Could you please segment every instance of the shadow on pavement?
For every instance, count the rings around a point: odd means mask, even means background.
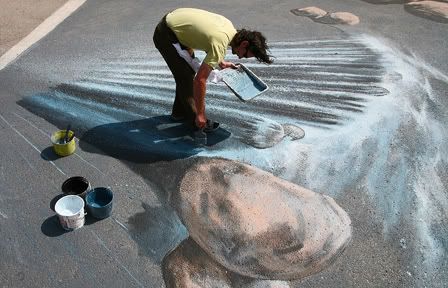
[[[58,216],[57,215],[53,215],[48,218],[43,222],[41,226],[41,230],[43,234],[49,237],[58,237],[68,232],[70,232],[63,229],[59,222]]]
[[[196,154],[203,150],[201,147],[195,144],[193,136],[194,131],[192,127],[184,123],[176,122],[171,121],[170,116],[157,116],[151,118],[126,122],[113,123],[97,126],[85,132],[81,137],[79,144],[84,151],[95,153],[99,150],[103,153],[118,159],[125,160],[137,163],[151,163],[161,161],[167,161],[187,158]],[[231,133],[219,127],[218,130],[208,135],[207,146],[211,147],[230,137]]]

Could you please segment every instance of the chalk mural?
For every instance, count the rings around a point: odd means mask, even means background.
[[[416,251],[414,259],[417,268],[408,268],[424,282],[425,277],[438,277],[436,268],[446,259],[448,232],[440,227],[447,215],[448,200],[442,171],[447,162],[447,132],[444,123],[433,114],[447,115],[438,110],[433,81],[447,85],[448,77],[427,65],[412,55],[406,55],[384,41],[365,35],[342,39],[329,39],[271,43],[271,52],[276,58],[274,64],[267,66],[250,62],[244,63],[269,85],[270,89],[249,103],[242,103],[223,85],[209,85],[207,93],[207,116],[222,123],[223,131],[209,148],[197,148],[179,123],[172,123],[160,115],[169,115],[174,95],[174,82],[168,68],[155,50],[146,58],[127,58],[105,59],[101,66],[89,67],[84,78],[23,99],[20,104],[52,122],[62,126],[68,121],[84,136],[85,141],[102,148],[101,141],[110,137],[119,137],[121,144],[104,153],[118,158],[135,150],[158,157],[139,158],[139,162],[181,159],[193,156],[223,157],[252,164],[279,177],[338,199],[354,187],[360,187],[372,202],[382,221],[384,237],[388,237],[390,231],[406,221],[411,231],[405,240],[407,246]],[[125,159],[137,162],[137,157]]]

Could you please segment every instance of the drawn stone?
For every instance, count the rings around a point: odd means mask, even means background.
[[[359,23],[360,21],[359,17],[351,13],[347,12],[332,12],[334,13],[329,13],[321,17],[314,18],[313,21],[320,23],[327,24],[331,24],[335,25],[336,24],[355,25]]]
[[[414,0],[363,0],[363,1],[374,4],[402,4],[407,3],[412,1]]]
[[[284,280],[298,279],[315,273],[323,269],[339,256],[351,240],[351,224],[347,214],[332,198],[301,187],[252,166],[235,161],[219,158],[202,158],[198,157],[182,177],[173,204],[189,233],[196,243],[218,262],[231,271],[254,278]]]
[[[283,127],[285,136],[288,136],[292,138],[292,140],[296,140],[301,139],[305,136],[305,131],[301,128],[293,124],[283,124],[282,127]]]
[[[327,14],[327,11],[324,10],[320,8],[312,6],[313,7],[299,8],[298,8],[290,10],[291,12],[292,13],[298,16],[303,16],[312,18],[321,17]]]
[[[277,144],[284,138],[285,134],[282,125],[272,120],[265,118],[253,118],[246,121],[242,122],[237,136],[242,142],[247,144],[253,147],[262,149],[271,147]]]
[[[263,280],[255,279],[239,275],[228,270],[214,260],[199,247],[191,238],[187,238],[177,247],[165,257],[162,263],[162,271],[165,284],[167,288],[217,288],[215,287],[224,288],[290,288],[289,284],[285,281],[271,280]]]
[[[163,277],[167,288],[175,288],[206,287],[221,287],[223,288],[232,287],[230,277],[229,279],[228,271],[204,252],[191,238],[187,238],[176,248],[163,259],[162,268]]]
[[[273,280],[268,280],[250,279],[250,281],[248,277],[244,277],[247,279],[245,282],[236,282],[238,281],[233,282],[233,287],[238,288],[290,288],[290,286],[287,281]],[[237,275],[234,272],[233,275]]]
[[[412,2],[404,5],[406,11],[417,16],[429,19],[435,21],[444,23],[448,23],[448,3],[443,2],[429,1],[421,1],[417,2]]]

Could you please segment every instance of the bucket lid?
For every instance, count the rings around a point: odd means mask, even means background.
[[[79,213],[84,207],[84,200],[80,197],[76,195],[67,195],[58,200],[55,205],[55,211],[58,215],[63,216],[73,216]]]

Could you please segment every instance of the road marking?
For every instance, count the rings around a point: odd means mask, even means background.
[[[41,39],[54,29],[83,4],[87,0],[70,0],[51,15],[45,20],[28,35],[4,54],[0,58],[0,70],[4,69],[6,66],[17,58],[25,51],[35,43]]]
[[[65,173],[52,161],[47,158],[43,155],[42,155],[42,151],[41,151],[29,140],[15,128],[0,114],[0,119],[4,121],[11,129],[21,137],[31,146],[38,152],[40,153],[45,160],[46,160],[56,168],[59,172],[65,176],[66,176],[66,173]]]
[[[14,112],[13,113],[14,115],[23,120],[36,129],[42,134],[48,137],[51,137],[51,134],[49,134],[44,131],[25,118],[18,114]],[[87,164],[98,171],[98,172],[104,176],[106,175],[105,173],[88,161],[86,160],[78,154],[76,153],[73,154],[79,158],[79,159]]]
[[[6,219],[8,219],[8,216],[0,211],[0,216],[1,216]]]
[[[127,267],[114,256],[112,251],[108,248],[103,240],[93,231],[90,232],[97,238],[98,242],[108,253],[108,255],[114,259],[116,263],[118,263],[127,273],[140,287],[145,287],[129,270]]]

